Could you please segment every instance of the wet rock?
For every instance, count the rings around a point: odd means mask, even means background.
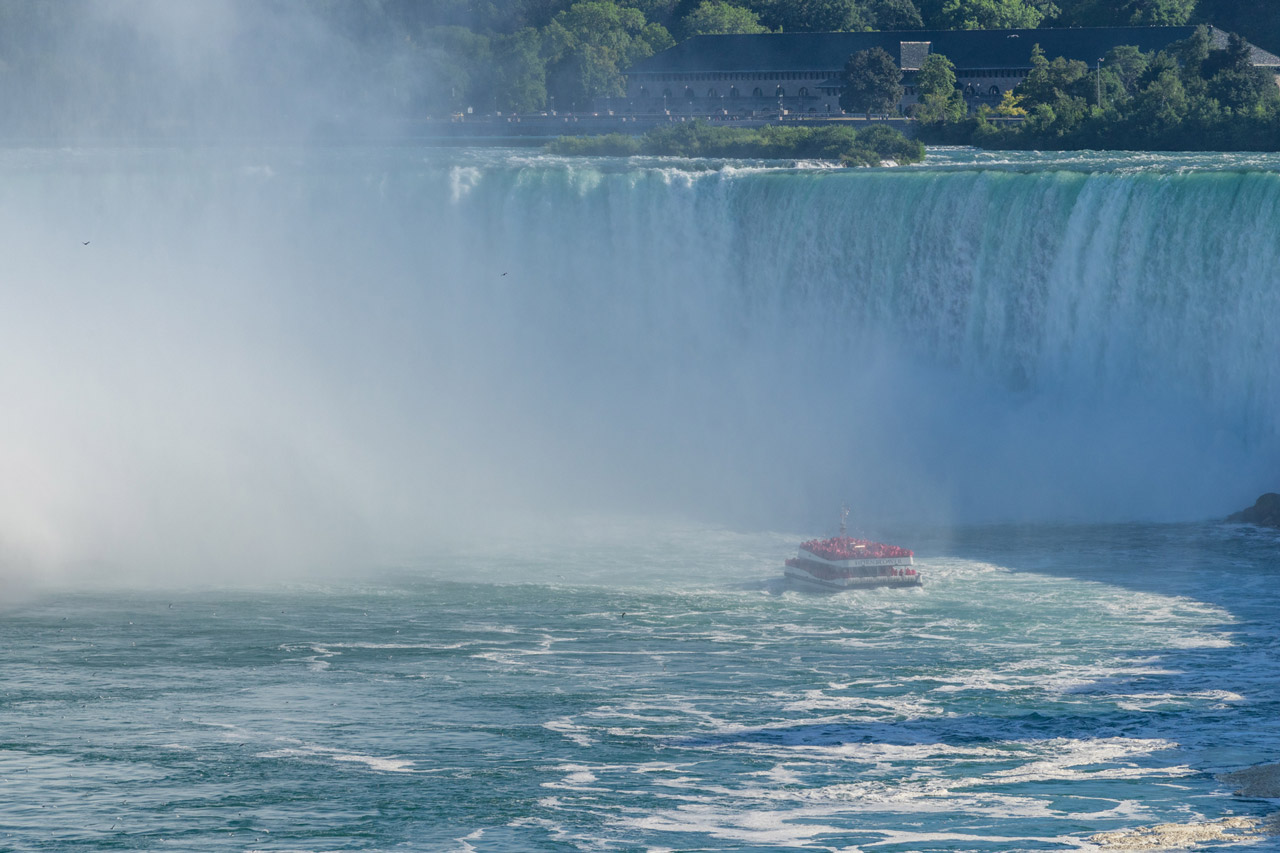
[[[1268,493],[1259,497],[1254,506],[1233,514],[1227,518],[1228,522],[1255,524],[1256,525],[1280,528],[1280,494],[1274,493]]]
[[[1218,780],[1238,788],[1233,792],[1238,796],[1262,798],[1280,798],[1280,764],[1261,764],[1217,776]]]

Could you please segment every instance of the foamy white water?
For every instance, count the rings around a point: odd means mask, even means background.
[[[1268,800],[1237,794],[1231,771],[1277,760],[1275,534],[1209,522],[1276,486],[1280,397],[1276,223],[1280,161],[1262,156],[937,154],[926,167],[849,172],[783,164],[568,160],[512,151],[127,149],[6,152],[0,158],[0,240],[5,260],[0,339],[0,846],[13,849],[384,850],[1081,850],[1167,844],[1274,849]],[[776,576],[798,541],[828,530],[843,498],[862,533],[915,548],[926,586],[815,599],[782,590]]]
[[[5,151],[0,216],[6,262],[1,330],[10,356],[0,367],[0,520],[7,563],[45,572],[255,575],[254,564],[303,569],[411,559],[444,538],[465,543],[514,513],[536,511],[535,531],[555,518],[597,511],[714,519],[751,528],[824,525],[843,499],[863,524],[1019,520],[1193,520],[1224,515],[1274,487],[1279,471],[1279,260],[1271,226],[1280,214],[1280,161],[1260,155],[1039,155],[936,152],[925,167],[850,171],[745,163],[554,158],[530,152],[396,149],[149,149]]]
[[[588,545],[566,539],[557,555],[525,555],[519,582],[501,579],[516,551],[480,544],[465,562],[445,556],[364,582],[243,592],[47,593],[0,617],[0,842],[6,849],[403,850],[727,850],[986,851],[1140,849],[1158,839],[1179,849],[1280,849],[1267,829],[1274,802],[1234,793],[1240,784],[1223,774],[1280,758],[1276,713],[1276,536],[1214,525],[973,528],[913,534],[924,587],[817,597],[785,591],[775,582],[793,536],[684,528],[664,538],[647,523]],[[616,563],[606,576],[596,557],[605,551]]]

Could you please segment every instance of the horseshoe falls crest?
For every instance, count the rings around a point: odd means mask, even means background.
[[[133,147],[0,150],[0,850],[701,850],[982,851],[1276,848],[1273,768],[1279,759],[1275,533],[1216,521],[1280,486],[1280,162],[1272,155],[1000,154],[940,149],[921,167],[854,170],[743,161],[564,159],[515,149]],[[842,501],[862,534],[914,548],[924,587],[813,597],[779,587],[780,566],[802,539],[832,533]]]

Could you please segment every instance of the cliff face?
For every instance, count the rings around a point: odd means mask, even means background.
[[[1268,493],[1259,497],[1254,506],[1233,514],[1227,518],[1228,522],[1246,523],[1264,526],[1280,528],[1280,494],[1274,493]]]

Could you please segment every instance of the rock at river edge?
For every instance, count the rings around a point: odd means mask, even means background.
[[[1233,514],[1227,518],[1227,522],[1245,523],[1280,528],[1280,494],[1274,493],[1267,493],[1258,498],[1254,506]]]

